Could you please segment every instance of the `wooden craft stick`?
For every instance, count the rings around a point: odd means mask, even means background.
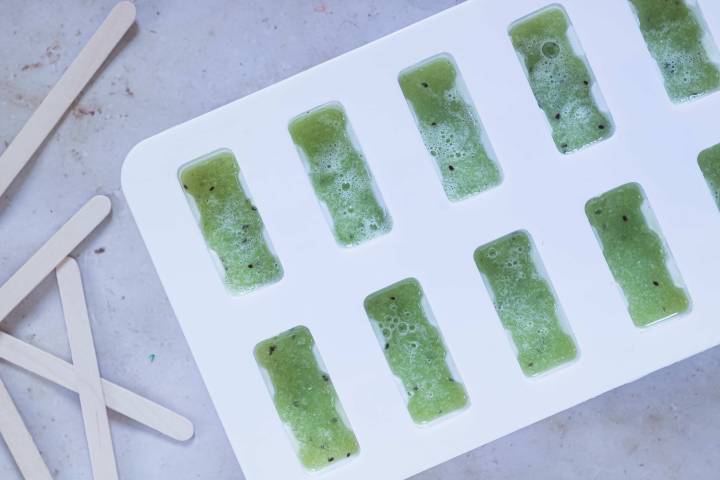
[[[104,196],[95,196],[88,202],[66,223],[0,288],[0,322],[67,256],[83,240],[87,237],[110,212],[111,208],[110,200]]]
[[[68,339],[78,384],[78,391],[93,475],[93,479],[118,480],[117,467],[110,428],[91,327],[79,268],[74,258],[66,257],[56,269],[56,273],[63,311],[67,328]]]
[[[50,473],[20,415],[12,399],[3,382],[0,379],[0,434],[4,440],[21,473],[26,480],[52,480]]]
[[[168,409],[118,385],[103,379],[102,384],[107,407],[150,428],[178,441],[186,441],[194,436],[194,427],[188,419]],[[0,358],[32,373],[74,392],[78,391],[78,380],[73,365],[57,357],[24,342],[4,332],[0,332]]]
[[[4,193],[17,175],[41,145],[67,110],[101,66],[134,22],[136,13],[134,5],[126,0],[116,5],[102,24],[40,105],[0,157],[0,196]]]

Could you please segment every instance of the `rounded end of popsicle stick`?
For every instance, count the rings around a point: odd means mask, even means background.
[[[74,258],[70,256],[66,256],[58,265],[56,268],[56,272],[60,273],[59,272],[63,270],[70,269],[79,272],[79,266],[77,262]]]
[[[110,213],[112,206],[110,199],[104,195],[96,195],[88,201],[88,205],[95,209],[104,216],[108,215]]]
[[[175,439],[183,442],[191,440],[195,436],[195,431],[194,426],[191,421],[183,417],[181,422],[178,425],[178,431],[176,432]]]
[[[126,21],[131,23],[135,20],[136,16],[136,7],[132,2],[128,1],[121,1],[115,6],[111,12],[111,15],[116,16],[114,15],[120,16]]]

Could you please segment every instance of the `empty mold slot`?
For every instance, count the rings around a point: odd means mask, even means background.
[[[193,213],[198,223],[213,261],[227,289],[234,294],[245,293],[279,281],[283,276],[283,268],[273,249],[259,212],[248,192],[235,157],[230,150],[223,149],[211,153],[187,164],[180,168],[178,176]]]
[[[303,467],[310,471],[317,471],[341,464],[360,453],[359,445],[310,332],[305,326],[299,326],[257,344],[254,354],[278,414],[285,427],[291,442]]]
[[[504,327],[508,332],[520,366],[526,376],[534,376],[546,373],[577,358],[579,354],[575,339],[530,235],[525,231],[516,231],[479,248],[474,253],[475,261],[490,294],[497,313]]]
[[[561,153],[570,153],[611,137],[614,131],[613,120],[572,25],[564,9],[558,5],[551,5],[513,23],[509,29],[511,41],[524,68],[528,81],[539,106],[545,113],[555,145]]]
[[[412,113],[426,148],[433,159],[445,192],[449,200],[458,201],[475,195],[500,184],[502,180],[502,173],[495,159],[494,153],[457,65],[449,54],[444,53],[425,60],[401,72],[398,81]]]
[[[720,54],[707,26],[697,3],[693,0],[628,0],[634,12],[647,47],[655,61],[662,76],[665,88],[671,100],[676,103],[685,102],[720,89]]]
[[[701,171],[706,181],[717,206],[720,210],[720,144],[718,144],[701,152],[698,157],[698,163]]]
[[[673,316],[690,310],[690,299],[670,251],[664,240],[658,223],[640,185],[635,182],[618,187],[588,201],[585,208],[586,214],[600,244],[609,267],[623,294],[631,318],[637,327],[645,327]]]
[[[354,246],[365,242],[390,231],[392,227],[392,219],[386,208],[343,107],[338,102],[332,102],[313,109],[293,119],[289,125],[289,132],[298,150],[327,220],[331,227],[336,240],[342,246]]]
[[[399,389],[406,400],[406,406],[415,424],[424,425],[465,409],[469,404],[467,393],[443,340],[441,333],[419,282],[413,278],[408,278],[372,294],[365,299],[364,306],[387,362],[397,381]]]

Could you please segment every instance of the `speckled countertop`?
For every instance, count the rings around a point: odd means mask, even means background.
[[[455,4],[454,0],[208,0],[201,2],[137,0],[138,21],[118,53],[94,81],[38,155],[0,201],[0,282],[8,278],[53,232],[92,195],[100,192],[113,198],[113,217],[76,251],[84,278],[103,376],[188,415],[196,423],[197,437],[188,444],[175,443],[112,413],[111,419],[121,478],[242,480],[241,473],[120,190],[120,166],[128,150],[142,139],[257,90]],[[716,479],[720,470],[720,348],[716,348],[495,442],[420,475],[415,479],[635,479]],[[6,146],[111,8],[113,0],[0,0],[0,152]],[[57,480],[91,479],[77,396],[2,363],[0,372]],[[50,352],[70,359],[55,279],[49,278],[6,321],[1,328]],[[20,478],[6,449],[0,444],[0,479]]]

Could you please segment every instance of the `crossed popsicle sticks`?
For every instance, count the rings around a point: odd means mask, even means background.
[[[0,331],[0,358],[74,392],[79,395],[94,479],[113,480],[118,477],[107,412],[109,408],[178,441],[188,441],[194,434],[194,427],[188,419],[162,406],[104,379],[100,375],[79,267],[76,261],[68,255],[110,214],[111,206],[108,197],[96,196],[89,201],[48,240],[0,289],[0,322],[46,277],[55,269],[73,362],[69,363],[5,333]],[[0,432],[22,475],[29,480],[53,480],[5,385],[0,379]]]
[[[0,322],[46,277],[55,269],[73,360],[71,364],[0,331],[0,358],[16,365],[79,394],[94,479],[114,480],[118,477],[107,412],[110,408],[177,440],[189,440],[193,435],[193,426],[189,420],[149,400],[101,378],[79,269],[77,262],[67,256],[110,213],[110,200],[106,197],[99,196],[92,199],[38,250],[0,289]],[[128,1],[118,3],[11,143],[0,156],[0,194],[3,193],[52,131],[134,22],[136,13],[134,5]],[[25,479],[32,480],[51,480],[51,476],[6,387],[0,379],[0,433]]]

